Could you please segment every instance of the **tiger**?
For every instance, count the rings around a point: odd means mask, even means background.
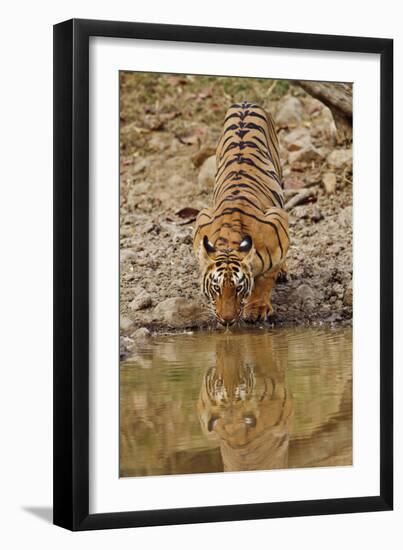
[[[294,401],[286,379],[287,355],[287,340],[280,341],[281,351],[273,348],[272,334],[267,333],[252,337],[248,334],[225,333],[217,343],[215,364],[207,369],[202,381],[197,407],[199,419],[203,433],[208,437],[219,441],[224,471],[244,471],[283,468],[288,467],[290,438],[294,409]]]
[[[216,172],[212,207],[201,210],[196,220],[193,242],[193,248],[201,270],[202,291],[212,308],[218,322],[228,326],[241,319],[251,322],[271,320],[274,312],[271,302],[271,293],[277,279],[286,273],[286,255],[290,244],[288,215],[284,208],[284,193],[278,140],[273,119],[257,104],[244,101],[231,105],[226,114],[222,131],[216,150]]]

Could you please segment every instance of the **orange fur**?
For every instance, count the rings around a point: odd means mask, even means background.
[[[199,260],[203,283],[203,291],[213,305],[217,320],[228,324],[242,317],[252,321],[264,319],[272,314],[271,292],[278,274],[284,264],[289,244],[288,215],[285,211],[278,141],[272,118],[260,106],[244,102],[233,106],[227,111],[222,134],[216,150],[217,170],[212,207],[202,210],[197,217],[194,239],[194,251]]]

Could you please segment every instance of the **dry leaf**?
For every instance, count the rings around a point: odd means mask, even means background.
[[[170,85],[175,86],[182,85],[187,83],[187,79],[180,75],[170,75],[166,77],[166,80]]]
[[[181,113],[178,111],[171,111],[173,112],[154,114],[148,114],[144,117],[143,122],[144,127],[151,131],[156,131],[161,130],[166,122],[175,118]]]
[[[317,200],[316,191],[311,188],[303,188],[295,195],[289,199],[285,206],[285,210],[289,211],[296,206],[302,204],[309,202],[314,202]]]
[[[304,172],[307,168],[307,162],[295,161],[291,163],[290,166],[293,171],[300,172]]]
[[[208,133],[208,129],[204,126],[200,126],[192,129],[188,132],[182,135],[178,135],[177,137],[181,143],[188,145],[192,145],[197,144],[202,142]]]
[[[187,219],[190,218],[194,218],[194,220],[199,212],[199,210],[191,207],[185,207],[176,212],[175,214],[181,218]]]
[[[197,94],[198,99],[204,99],[209,98],[213,96],[213,88],[211,87],[207,87],[209,88],[206,88]]]
[[[128,158],[130,159],[123,159],[121,162],[122,166],[125,166],[132,165],[134,161],[132,158]]]

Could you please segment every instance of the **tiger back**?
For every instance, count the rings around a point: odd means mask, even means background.
[[[194,238],[194,251],[199,260],[202,278],[202,289],[213,309],[217,320],[224,324],[231,324],[241,318],[251,321],[264,320],[272,315],[271,292],[279,273],[285,266],[285,259],[289,245],[288,216],[284,209],[284,199],[278,139],[272,117],[256,104],[244,102],[232,105],[227,112],[216,152],[217,167],[212,206],[201,211],[197,217]]]

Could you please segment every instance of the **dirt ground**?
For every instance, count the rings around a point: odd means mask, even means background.
[[[272,300],[278,325],[350,324],[352,319],[352,144],[340,141],[330,110],[292,82],[240,78],[120,73],[120,173],[121,211],[120,244],[121,294],[120,298],[122,349],[129,349],[137,338],[146,337],[149,332],[209,327],[215,327],[201,296],[198,267],[191,247],[196,212],[211,203],[214,178],[214,149],[221,130],[225,113],[231,103],[242,100],[257,102],[274,116],[278,128],[292,241],[288,256],[288,282],[275,287]]]

